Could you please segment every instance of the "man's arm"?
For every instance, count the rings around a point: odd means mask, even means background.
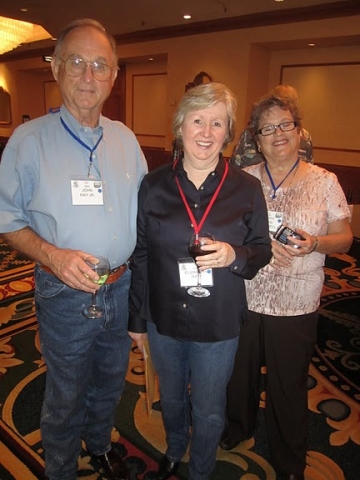
[[[76,250],[65,249],[61,249],[44,240],[29,227],[24,228],[13,232],[3,233],[2,235],[6,242],[15,249],[29,257],[40,264],[50,268],[56,277],[70,287],[90,293],[100,288],[99,286],[92,281],[98,279],[97,274],[83,261],[92,257],[91,254]]]

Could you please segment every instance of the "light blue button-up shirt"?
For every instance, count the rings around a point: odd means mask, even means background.
[[[140,147],[133,132],[120,122],[114,122],[100,115],[99,126],[95,129],[81,126],[63,105],[60,110],[26,123],[16,129],[5,148],[0,166],[0,232],[12,232],[29,226],[40,236],[57,247],[81,250],[94,255],[102,255],[108,257],[112,268],[124,263],[133,252],[136,240],[137,193],[141,181],[147,170],[146,162]],[[103,132],[103,137],[93,155],[91,171],[92,177],[103,182],[103,205],[72,205],[71,180],[87,178],[89,165],[89,151],[76,140],[62,125],[60,116],[74,135],[92,149]]]

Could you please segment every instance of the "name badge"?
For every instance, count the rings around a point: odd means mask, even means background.
[[[178,260],[179,273],[180,279],[180,283],[181,287],[198,286],[198,270],[196,264],[192,258],[183,258]],[[201,272],[200,277],[200,285],[205,286],[213,286],[213,278],[212,269],[208,269]]]
[[[102,180],[94,180],[92,179],[82,180],[75,179],[71,181],[72,205],[104,205],[103,197]]]
[[[268,211],[269,231],[272,233],[276,232],[278,228],[283,222],[283,214],[282,212],[272,211]]]

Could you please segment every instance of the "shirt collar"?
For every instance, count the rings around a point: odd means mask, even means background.
[[[224,172],[225,164],[225,160],[221,152],[219,155],[219,160],[214,171],[218,177],[219,176],[221,179]],[[183,165],[183,157],[177,161],[173,168],[174,176],[180,175],[184,175],[185,171]]]
[[[81,138],[82,134],[91,132],[91,133],[96,135],[100,135],[103,129],[102,124],[102,117],[100,114],[99,125],[93,129],[89,127],[85,127],[80,124],[76,119],[69,111],[63,103],[60,109],[60,115],[71,130],[74,133]]]

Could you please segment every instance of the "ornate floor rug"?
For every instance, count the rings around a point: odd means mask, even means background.
[[[360,247],[356,245],[347,255],[331,255],[327,261],[325,281],[320,311],[319,338],[309,373],[309,439],[305,480],[358,480],[360,476],[360,291]],[[13,251],[0,240],[0,468],[0,480],[23,480],[44,479],[44,459],[39,429],[39,417],[45,377],[45,367],[41,354],[33,298],[33,263]],[[113,431],[113,445],[123,456],[131,472],[131,480],[154,480],[158,462],[166,447],[158,398],[153,399],[152,410],[148,413],[145,390],[144,359],[135,346],[131,351],[126,390],[117,409],[116,426]],[[275,480],[276,476],[270,464],[262,410],[254,437],[229,452],[218,450],[217,466],[210,480]],[[94,480],[105,479],[98,467],[84,450],[79,461],[79,477]],[[187,479],[187,456],[181,464],[176,478],[183,480]],[[264,395],[260,404],[264,407]]]

